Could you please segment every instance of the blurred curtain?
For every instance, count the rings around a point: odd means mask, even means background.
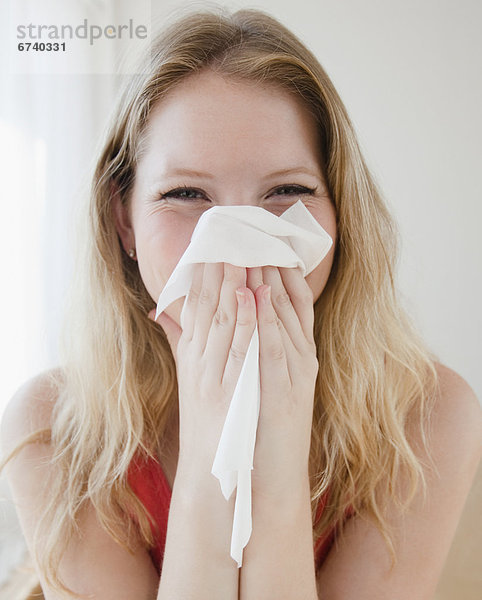
[[[29,376],[57,363],[57,342],[62,315],[65,292],[72,273],[72,243],[75,238],[75,208],[79,202],[84,202],[88,191],[97,148],[122,78],[118,72],[124,46],[117,40],[102,40],[91,45],[88,40],[67,41],[69,50],[62,57],[51,55],[47,57],[51,65],[61,58],[67,60],[64,72],[21,72],[13,65],[17,44],[14,11],[21,7],[27,16],[32,6],[37,15],[24,22],[47,22],[61,10],[63,22],[77,24],[86,19],[91,23],[127,22],[133,10],[127,0],[3,0],[0,4],[0,26],[2,33],[0,43],[0,153],[2,218],[3,224],[2,249],[3,280],[0,304],[2,376],[0,380],[0,415],[15,389]],[[82,53],[82,65],[74,61],[73,51]]]
[[[1,363],[0,392],[0,416],[13,393],[27,378],[58,363],[58,338],[64,310],[65,293],[72,277],[73,249],[76,231],[76,206],[87,199],[92,171],[108,118],[123,78],[119,66],[131,50],[130,40],[103,40],[91,45],[88,40],[72,40],[64,57],[63,73],[45,70],[23,72],[13,63],[17,58],[16,25],[22,23],[51,23],[54,18],[76,25],[87,19],[91,23],[127,22],[136,10],[125,0],[3,0],[0,4],[0,186],[2,231],[2,281],[0,299]],[[0,480],[0,589],[24,551],[24,544],[15,519],[13,505],[4,499],[8,494],[3,476]],[[51,66],[61,58],[52,54],[38,58],[49,61]]]

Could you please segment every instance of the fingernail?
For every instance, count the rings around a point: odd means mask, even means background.
[[[263,293],[263,300],[265,304],[269,304],[271,301],[271,286],[267,286],[267,287]]]
[[[243,305],[247,303],[247,297],[246,292],[242,289],[237,289],[236,291],[236,295],[238,303],[241,305]]]

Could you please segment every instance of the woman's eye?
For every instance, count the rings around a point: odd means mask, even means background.
[[[160,195],[160,199],[165,199],[172,198],[184,200],[191,200],[206,199],[205,193],[200,190],[193,188],[185,187],[174,189]]]
[[[195,188],[185,187],[179,187],[164,193],[160,194],[159,199],[176,199],[185,201],[204,200],[209,200],[203,191]],[[316,188],[314,189],[299,185],[284,185],[276,188],[268,194],[268,197],[277,196],[284,196],[288,197],[307,194],[308,195],[312,195],[316,192]]]
[[[316,189],[308,188],[304,186],[296,185],[285,185],[277,188],[273,190],[270,194],[270,196],[274,195],[287,196],[307,194],[312,195],[315,193]]]

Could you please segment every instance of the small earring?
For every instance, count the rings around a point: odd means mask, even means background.
[[[136,252],[135,248],[132,248],[128,250],[128,255],[131,259],[135,260],[136,258]]]

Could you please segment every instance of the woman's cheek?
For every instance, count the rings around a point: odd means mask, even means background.
[[[184,252],[189,244],[195,224],[183,219],[174,218],[169,214],[169,218],[159,219],[157,226],[136,235],[136,248],[139,268],[142,280],[150,296],[156,304],[161,292]],[[179,311],[175,309],[172,318]]]
[[[307,203],[307,207],[313,216],[328,234],[332,237],[333,243],[328,253],[322,261],[305,279],[313,292],[313,301],[316,302],[321,295],[325,287],[329,277],[333,263],[337,236],[336,215],[335,209],[331,200],[327,199],[320,202],[320,200],[314,201],[311,204]]]
[[[313,295],[313,303],[315,303],[321,295],[325,287],[330,274],[333,261],[333,247],[328,254],[318,266],[305,278],[312,291]]]

